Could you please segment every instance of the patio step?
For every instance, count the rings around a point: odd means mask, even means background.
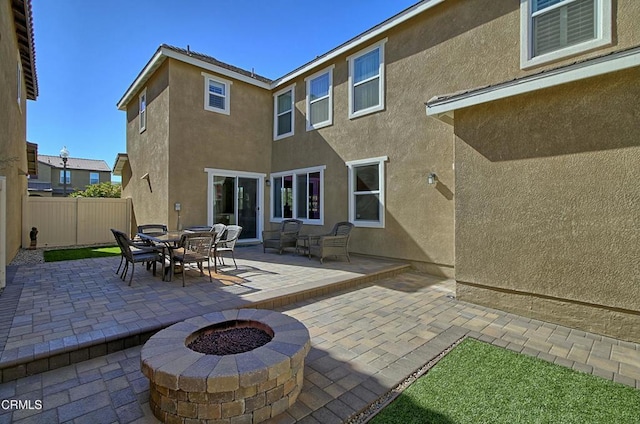
[[[192,316],[176,316],[147,323],[139,321],[137,330],[124,332],[102,330],[99,335],[89,333],[66,337],[53,343],[27,346],[3,352],[0,362],[0,382],[6,382],[92,359],[143,344],[155,333],[178,322],[213,310],[194,310]],[[347,279],[332,277],[317,280],[295,287],[289,287],[246,295],[234,302],[225,305],[225,309],[246,308],[274,309],[307,299],[346,291],[409,271],[412,267],[408,264],[396,264],[379,271]]]

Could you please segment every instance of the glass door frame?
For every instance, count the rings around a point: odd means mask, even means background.
[[[248,239],[240,239],[237,243],[250,243],[261,242],[261,236],[264,225],[264,214],[265,184],[266,173],[260,173],[228,170],[209,168],[205,168],[208,183],[207,192],[207,217],[208,225],[213,225],[215,220],[214,199],[214,176],[225,177],[230,177],[235,179],[234,186],[234,212],[237,220],[238,218],[238,178],[257,179],[257,197],[256,202],[259,209],[256,213],[257,221],[257,225],[256,229],[257,237]]]

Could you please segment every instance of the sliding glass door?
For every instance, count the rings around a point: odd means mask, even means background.
[[[244,241],[259,240],[262,229],[262,214],[264,174],[238,172],[221,170],[208,170],[210,187],[209,192],[210,199],[209,204],[209,225],[220,223],[227,225],[239,225],[243,228],[240,239]]]

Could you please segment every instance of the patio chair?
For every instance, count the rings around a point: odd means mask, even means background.
[[[348,246],[350,238],[350,233],[354,226],[351,222],[338,222],[333,228],[330,233],[323,235],[313,235],[309,236],[309,258],[313,255],[320,257],[320,261],[322,264],[325,257],[332,256],[346,256],[350,263],[350,259],[348,251]]]
[[[202,277],[204,275],[203,266],[205,260],[210,268],[210,255],[211,249],[215,247],[214,241],[216,236],[215,232],[189,232],[182,235],[177,249],[173,251],[173,263],[180,263],[182,268],[183,288],[185,285],[185,275],[186,271],[185,266],[189,263],[196,263]],[[216,265],[214,259],[214,272],[217,272]],[[209,271],[210,282],[213,280]]]
[[[133,276],[135,269],[135,263],[146,263],[153,264],[153,275],[156,276],[156,262],[161,262],[163,275],[164,275],[164,249],[158,247],[141,244],[133,241],[124,233],[118,230],[112,229],[111,230],[121,251],[121,262],[117,272],[118,272],[124,261],[124,268],[120,277],[124,281],[128,272],[130,262],[132,265],[131,273],[128,285],[131,286]]]
[[[216,238],[215,243],[218,244],[223,236],[227,227],[225,224],[221,223],[217,223],[213,225],[212,230],[212,231],[216,233]]]
[[[281,224],[280,229],[276,230],[267,230],[262,232],[263,242],[263,252],[265,252],[266,248],[277,249],[281,255],[283,250],[288,247],[296,248],[297,238],[302,225],[302,221],[295,219],[284,219]]]
[[[194,226],[190,226],[183,229],[186,231],[197,232],[201,232],[210,231],[214,228],[212,226],[204,225],[198,225]]]
[[[234,254],[235,245],[242,231],[242,227],[235,225],[231,225],[226,227],[226,235],[224,239],[220,239],[215,248],[216,252],[216,257],[221,261],[221,265],[224,265],[223,253],[230,252],[235,265],[235,269],[238,269]]]
[[[163,224],[148,224],[142,225],[137,226],[137,232],[150,235],[158,235],[167,234],[168,230],[167,226]]]

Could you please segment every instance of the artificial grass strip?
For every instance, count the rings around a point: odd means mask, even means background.
[[[402,424],[419,423],[451,424],[478,423],[640,423],[640,391],[599,377],[579,372],[544,361],[471,339],[466,339],[445,356],[426,374],[418,379],[372,420],[373,424],[392,423]]]
[[[51,262],[71,260],[102,257],[117,256],[121,254],[119,247],[114,246],[112,247],[93,247],[69,249],[52,250],[44,251],[43,253],[45,262]]]

